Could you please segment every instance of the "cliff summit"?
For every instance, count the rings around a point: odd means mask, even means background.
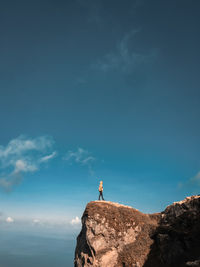
[[[162,213],[149,214],[145,214],[131,207],[107,201],[93,201],[88,203],[82,217],[82,229],[77,239],[77,244],[75,254],[74,266],[79,267],[173,267],[200,266],[200,196],[191,196],[179,202],[176,202],[169,206]]]

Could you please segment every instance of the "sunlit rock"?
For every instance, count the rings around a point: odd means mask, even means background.
[[[93,201],[88,203],[82,217],[82,229],[77,239],[77,244],[75,254],[75,267],[171,267],[194,266],[200,266],[200,262],[199,258],[200,254],[200,196],[191,196],[180,202],[176,202],[169,206],[162,213],[148,214],[144,214],[133,208],[116,203],[105,201]]]

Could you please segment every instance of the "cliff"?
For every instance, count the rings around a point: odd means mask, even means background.
[[[82,229],[77,239],[77,246],[76,246],[74,266],[77,267],[169,267],[195,266],[200,266],[200,196],[191,196],[180,202],[176,202],[169,206],[162,213],[148,214],[144,214],[134,208],[107,201],[93,201],[88,203],[82,217]]]

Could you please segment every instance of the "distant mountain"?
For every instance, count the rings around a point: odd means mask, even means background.
[[[148,214],[144,214],[134,208],[107,201],[93,201],[88,203],[82,217],[82,229],[77,239],[77,244],[75,254],[74,266],[78,267],[173,267],[200,266],[200,196],[191,196],[179,202],[176,202],[169,206],[162,213]]]

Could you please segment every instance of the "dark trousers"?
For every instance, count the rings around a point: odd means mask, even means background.
[[[99,201],[101,197],[103,201],[104,200],[103,195],[103,191],[99,191],[99,199],[98,199]]]

